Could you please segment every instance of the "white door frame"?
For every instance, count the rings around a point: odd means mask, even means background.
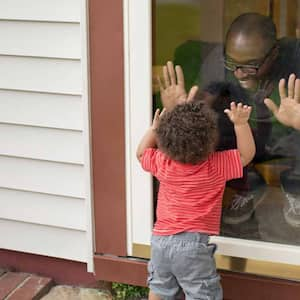
[[[152,181],[151,176],[142,170],[136,158],[136,148],[139,141],[146,129],[150,126],[152,115],[152,49],[151,0],[146,1],[132,0],[124,0],[124,17],[125,91],[126,131],[126,176],[127,180],[126,184],[127,190],[127,236],[128,256],[132,255],[132,244],[150,245],[150,241],[153,218]],[[240,239],[219,236],[211,239],[214,242],[218,244],[217,254],[233,257],[237,257],[285,264],[300,265],[300,247],[296,246],[274,243]]]

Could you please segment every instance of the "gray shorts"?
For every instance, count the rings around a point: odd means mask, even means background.
[[[216,244],[208,244],[209,236],[205,234],[184,232],[175,235],[165,236],[157,236],[153,235],[151,241],[151,259],[148,264],[148,284],[151,291],[162,299],[176,299],[180,292],[184,292],[186,300],[196,299],[215,300],[219,300],[223,299],[220,278],[216,271],[216,266],[214,257],[214,253],[216,248]]]

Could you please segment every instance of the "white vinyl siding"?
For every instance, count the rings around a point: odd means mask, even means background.
[[[0,0],[0,19],[11,20],[29,20],[36,21],[69,22],[75,22],[79,23],[82,15],[82,0],[17,0]]]
[[[0,89],[14,89],[28,91],[33,91],[53,93],[58,93],[78,95],[81,94],[82,87],[81,68],[80,60],[55,59],[18,56],[4,56],[0,55]]]
[[[85,209],[84,204],[84,199],[71,197],[58,196],[51,194],[24,191],[12,189],[0,188],[0,198],[1,216],[3,219],[7,219],[29,223],[66,228],[76,230],[85,231],[86,225],[86,215],[82,213]],[[56,208],[64,206],[64,210]],[[9,198],[10,205],[6,205]],[[48,212],[55,211],[55,214]],[[67,209],[68,214],[64,213]],[[35,214],[31,213],[36,210]]]
[[[89,116],[87,82],[87,49],[86,0],[0,0],[0,7],[0,182],[0,248],[74,260],[88,263],[90,272],[93,268],[92,263],[93,246],[90,180]]]
[[[37,22],[25,21],[0,21],[0,41],[1,39],[0,50],[1,54],[10,55],[35,56],[42,57],[80,59],[81,52],[80,51],[80,23],[63,23],[43,22],[39,22],[37,27]]]
[[[78,164],[84,164],[83,139],[82,131],[63,130],[59,129],[48,128],[28,126],[0,124],[0,134],[1,138],[0,147],[0,155],[4,155],[51,161]]]
[[[85,192],[84,189],[84,177],[83,166],[74,164],[64,163],[58,163],[49,161],[29,159],[18,158],[6,156],[0,156],[0,179],[1,187],[45,193],[59,195],[77,197],[84,197]],[[55,214],[57,212],[53,211],[51,213]],[[58,209],[62,209],[59,206]]]
[[[84,259],[86,256],[86,250],[83,246],[86,242],[86,235],[85,231],[73,230],[51,226],[45,226],[38,224],[19,222],[12,221],[10,220],[0,219],[0,237],[6,236],[15,237],[15,239],[11,238],[6,238],[6,245],[8,249],[19,249],[22,244],[22,251],[42,255],[53,256],[53,249],[55,249],[55,256],[65,258],[72,260],[78,260],[78,258]],[[32,243],[33,238],[38,241],[36,244]]]
[[[50,93],[28,92],[13,90],[8,90],[0,89],[0,117],[1,123],[6,123],[37,126],[55,128],[79,130],[83,130],[83,101],[81,95],[71,95]],[[34,107],[34,109],[27,109],[30,107]],[[68,113],[68,117],[66,119],[66,112]]]

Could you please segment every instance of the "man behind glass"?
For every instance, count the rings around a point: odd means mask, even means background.
[[[297,161],[300,157],[300,137],[299,133],[282,125],[276,121],[264,103],[264,98],[273,98],[277,104],[279,102],[278,83],[281,78],[287,79],[292,72],[299,78],[300,74],[300,41],[294,38],[286,38],[277,39],[276,27],[270,18],[256,13],[247,13],[237,17],[231,24],[226,36],[224,45],[208,46],[213,50],[205,52],[206,43],[188,41],[176,49],[174,63],[182,66],[186,79],[186,85],[188,89],[195,84],[202,86],[212,81],[225,80],[235,83],[246,91],[248,104],[252,105],[254,109],[251,118],[251,123],[255,138],[257,150],[255,162],[263,162],[283,158],[288,155],[293,157],[293,171],[281,172],[281,184],[286,196],[284,215],[287,223],[295,227],[300,226],[300,202],[299,198],[300,192],[297,188],[300,184],[292,183],[288,178],[292,172],[297,177],[300,170]],[[236,193],[230,206],[224,210],[223,222],[230,224],[237,224],[247,221],[251,216],[258,202],[256,198],[261,197],[254,188],[246,193]],[[271,179],[266,177],[264,164],[260,164],[260,171],[267,183]],[[201,53],[202,58],[195,58],[195,53]]]

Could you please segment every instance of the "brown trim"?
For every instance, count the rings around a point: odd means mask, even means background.
[[[274,262],[258,260],[248,258],[244,258],[217,254],[215,256],[216,264],[217,268],[223,270],[247,274],[254,274],[257,276],[261,276],[277,278],[291,280],[300,281],[300,267],[296,265]],[[151,249],[150,245],[132,243],[132,255],[137,258],[150,259]]]
[[[142,286],[146,286],[147,272],[147,265],[146,261],[133,259],[123,258],[111,256],[107,256],[95,255],[94,260],[96,275],[97,280],[103,280],[107,281],[124,283],[134,285]]]
[[[96,275],[86,272],[86,264],[78,262],[13,251],[0,249],[0,267],[4,268],[8,268],[12,270],[38,274],[53,278],[56,284],[60,284],[77,285],[95,287],[98,285],[97,280],[101,280],[124,283],[142,286],[146,286],[147,270],[147,261],[109,256],[105,256],[95,255],[94,261],[95,265]],[[237,300],[262,300],[266,299],[279,300],[285,299],[294,300],[299,299],[300,291],[300,282],[285,280],[268,278],[260,276],[242,274],[224,271],[220,271],[224,293],[224,299]]]
[[[246,274],[235,273],[226,271],[219,271],[221,278],[224,295],[224,299],[237,300],[243,299],[244,300],[266,300],[264,299],[281,300],[285,299],[294,300],[299,299],[300,291],[300,282],[291,281],[287,280],[275,279],[265,277]],[[104,256],[96,255],[94,260],[96,271],[97,269],[96,275],[97,279],[119,282],[135,285],[146,286],[147,272],[147,262],[145,261],[133,260],[109,256]]]
[[[97,286],[97,282],[95,276],[91,273],[87,273],[87,265],[84,263],[61,259],[48,257],[47,256],[37,255],[14,251],[8,250],[0,249],[0,268],[8,269],[13,271],[17,271],[29,273],[39,274],[48,277],[52,278],[56,284],[60,284],[77,285],[93,287],[91,286]]]
[[[275,279],[267,278],[259,276],[249,275],[235,273],[222,271],[220,272],[222,280],[222,285],[224,292],[224,299],[237,300],[243,299],[244,300],[263,300],[267,299],[278,300],[294,300],[299,299],[300,291],[300,283],[294,281]]]
[[[122,256],[126,255],[126,211],[125,188],[125,152],[124,99],[123,32],[123,9],[121,0],[108,0],[104,1],[90,0],[89,5],[90,67],[91,99],[92,152],[93,182],[96,246],[96,253],[107,253]]]

